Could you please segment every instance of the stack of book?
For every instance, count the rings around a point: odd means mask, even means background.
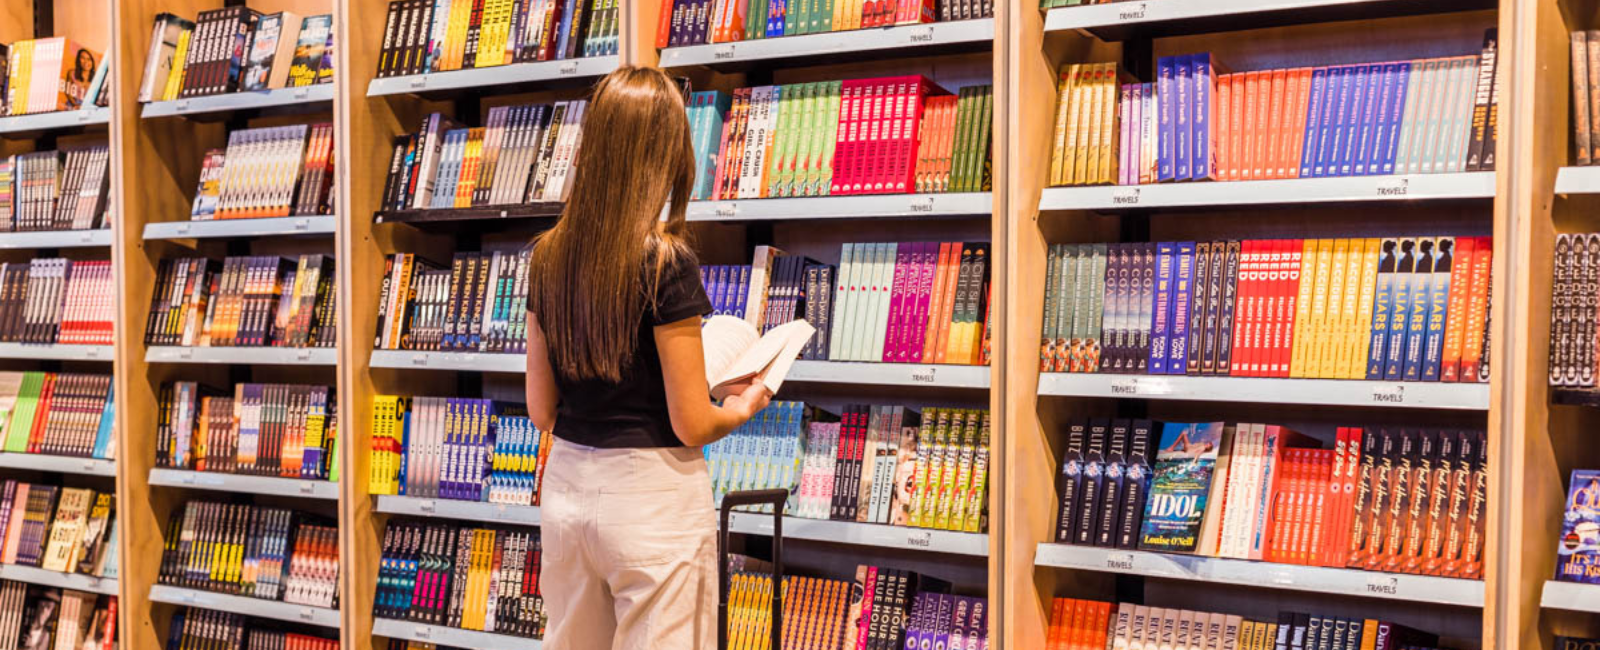
[[[301,524],[295,532],[294,541],[284,585],[283,601],[290,603],[328,608],[337,606],[339,553],[338,548],[338,529],[333,526]]]
[[[762,0],[664,0],[658,24],[656,48],[713,43],[720,43],[902,25],[984,18],[993,16],[992,0],[894,0],[883,2],[856,0],[829,0],[801,3],[773,3]]]
[[[32,585],[20,582],[0,580],[0,649],[9,650],[69,650],[114,650],[117,646],[117,596]]]
[[[1558,543],[1555,580],[1595,584],[1600,584],[1600,469],[1574,469],[1571,474],[1561,534]]]
[[[289,10],[266,15],[241,5],[199,12],[198,23],[165,12],[156,16],[138,96],[138,102],[166,101],[235,92],[248,92],[332,82],[334,45],[331,13],[303,18]]]
[[[109,94],[105,92],[109,59],[65,37],[13,41],[8,47],[0,44],[0,115],[14,116],[72,110],[108,105]]]
[[[612,55],[619,52],[620,15],[625,7],[621,0],[530,0],[526,2],[485,4],[468,0],[390,0],[377,76],[386,77],[499,66],[507,64]]]
[[[424,397],[404,397],[380,395],[374,396],[369,487],[371,493],[523,505],[539,505],[541,479],[552,441],[549,433],[540,431],[526,416],[514,414],[515,407],[483,399]]]
[[[0,264],[0,341],[35,344],[91,345],[112,345],[114,303],[110,261],[86,261],[61,258],[35,258],[29,262]]]
[[[1549,385],[1559,387],[1591,388],[1596,385],[1597,364],[1597,323],[1596,306],[1600,304],[1600,234],[1595,233],[1557,234],[1553,262],[1553,279],[1551,287],[1549,353]]]
[[[731,98],[717,91],[700,92],[690,98],[691,134],[695,150],[697,184],[691,198],[714,200],[930,192],[978,192],[990,190],[990,144],[992,137],[992,86],[966,86],[953,97],[925,77],[915,75],[752,87],[735,90]]]
[[[302,570],[294,576],[298,582],[311,581],[312,585],[297,584],[297,593],[333,594],[337,580],[337,551],[308,540],[304,546],[296,531],[309,525],[322,529],[327,528],[309,521],[309,516],[286,509],[240,504],[191,501],[174,511],[168,523],[165,546],[158,577],[161,584],[232,594],[276,601],[285,598],[286,585],[294,565],[308,559],[316,566],[332,561],[333,569]],[[310,558],[302,558],[301,553],[310,553]]]
[[[1480,171],[1493,171],[1497,137],[1496,36],[1490,29],[1481,55],[1222,74],[1209,53],[1158,58],[1155,82],[1118,84],[1128,79],[1113,63],[1069,65],[1060,75],[1050,185],[1138,184],[1212,180],[1223,181]]]
[[[329,256],[314,254],[291,259],[269,256],[226,257],[219,266],[207,258],[162,259],[147,323],[145,343],[152,346],[165,345],[208,347],[331,347],[335,344],[336,324],[333,260]]]
[[[1574,160],[1576,165],[1585,166],[1600,163],[1600,31],[1578,31],[1571,32],[1572,108],[1574,135]]]
[[[979,648],[988,638],[988,604],[985,598],[951,595],[948,583],[909,571],[859,565],[854,581],[792,576],[782,579],[784,602],[781,648],[803,648],[807,650],[850,650],[856,648]],[[769,648],[772,620],[772,575],[768,572],[744,571],[730,575],[728,628],[729,648]]]
[[[296,632],[286,632],[275,629],[281,625],[271,622],[259,623],[243,614],[238,613],[181,606],[174,611],[168,630],[167,648],[173,650],[193,648],[224,647],[246,650],[338,650],[339,644],[338,638],[327,638]]]
[[[1276,647],[1288,647],[1289,640],[1294,640],[1294,647],[1316,648],[1404,648],[1419,650],[1435,650],[1439,637],[1384,620],[1330,616],[1284,611],[1279,613],[1276,621],[1254,621],[1237,615],[1064,598],[1056,598],[1052,604],[1046,643],[1053,649],[1081,640],[1083,647],[1146,646],[1170,644],[1179,648],[1224,647],[1246,650],[1270,650]]]
[[[4,546],[0,548],[0,562],[36,567],[51,571],[106,576],[109,559],[115,555],[115,521],[113,509],[113,495],[82,488],[64,488],[59,486],[6,480],[0,488],[0,530],[3,534]]]
[[[110,224],[107,214],[110,196],[109,151],[103,144],[58,151],[40,151],[0,158],[0,232],[108,229]]]
[[[338,650],[339,644],[338,639],[307,635],[302,633],[290,632],[268,629],[250,629],[246,634],[242,650]]]
[[[449,117],[435,112],[427,117],[418,133],[396,138],[384,192],[384,208],[393,210],[466,207],[563,201],[570,188],[568,180],[581,140],[581,128],[587,103],[584,99],[556,103],[493,107],[484,128],[466,128]]]
[[[1048,255],[1041,371],[1463,382],[1486,383],[1492,243],[1488,237],[1424,237],[1052,245]]]
[[[0,422],[4,422],[3,452],[111,459],[115,454],[115,438],[113,434],[114,409],[111,376],[68,373],[29,372],[0,372]]]
[[[188,380],[162,386],[158,399],[156,466],[167,468],[305,479],[338,479],[335,464],[337,445],[337,408],[334,393],[328,386],[244,383],[235,385],[231,394],[218,394]]]
[[[1057,542],[1294,564],[1476,579],[1482,576],[1483,504],[1487,494],[1487,450],[1483,431],[1339,427],[1333,449],[1282,426],[1256,423],[1160,423],[1147,420],[1095,419],[1071,421],[1057,487],[1060,500]]]
[[[538,582],[542,549],[538,529],[508,530],[467,526],[450,523],[393,521],[385,529],[373,615],[382,619],[395,619],[524,637],[540,637],[544,634],[546,618]]]
[[[203,160],[199,184],[191,210],[191,219],[199,220],[330,214],[333,173],[333,126],[329,123],[236,130],[230,133],[226,150],[208,150]]]
[[[439,267],[415,255],[402,253],[388,256],[379,297],[378,324],[374,347],[378,349],[397,349],[463,352],[523,353],[526,348],[526,306],[529,248],[511,252],[457,252],[448,268]]]

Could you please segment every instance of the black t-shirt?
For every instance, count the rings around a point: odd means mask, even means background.
[[[697,260],[690,254],[679,254],[674,263],[664,267],[658,286],[658,296],[654,310],[647,304],[638,328],[637,349],[631,362],[624,366],[620,384],[597,379],[571,380],[556,372],[556,382],[560,397],[554,435],[570,442],[598,448],[652,448],[685,446],[673,432],[667,406],[661,362],[653,333],[654,327],[712,313],[712,307],[702,285]]]

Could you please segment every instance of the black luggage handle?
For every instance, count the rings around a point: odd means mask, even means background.
[[[731,492],[723,497],[720,509],[720,528],[718,536],[719,564],[719,581],[722,596],[719,600],[718,615],[718,649],[726,650],[728,642],[728,620],[730,579],[727,553],[730,531],[729,524],[733,508],[751,505],[771,505],[773,509],[774,525],[772,533],[772,560],[773,566],[771,650],[781,649],[782,608],[782,577],[784,573],[782,550],[784,512],[789,496],[787,488]]]

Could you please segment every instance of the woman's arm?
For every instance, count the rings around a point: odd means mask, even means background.
[[[763,383],[755,382],[740,393],[725,398],[721,406],[711,403],[709,387],[705,378],[705,362],[701,331],[701,319],[696,316],[652,328],[660,357],[671,424],[677,437],[687,446],[704,446],[722,438],[767,406],[771,396]],[[533,344],[530,335],[530,350]]]
[[[547,432],[554,430],[559,395],[549,360],[546,339],[535,315],[529,311],[527,315],[527,361],[525,386],[527,407],[532,421],[539,430]]]

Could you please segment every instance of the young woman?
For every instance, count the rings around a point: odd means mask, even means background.
[[[550,619],[544,645],[551,650],[651,649],[656,650],[708,650],[714,645],[717,595],[715,520],[709,479],[701,447],[722,438],[766,406],[771,396],[759,382],[715,404],[709,398],[700,323],[712,308],[700,282],[698,263],[680,234],[694,173],[693,153],[683,99],[675,82],[658,69],[623,67],[601,80],[587,109],[572,191],[560,221],[536,241],[530,270],[527,401],[534,423],[556,437],[542,488],[543,563],[540,579]]]

